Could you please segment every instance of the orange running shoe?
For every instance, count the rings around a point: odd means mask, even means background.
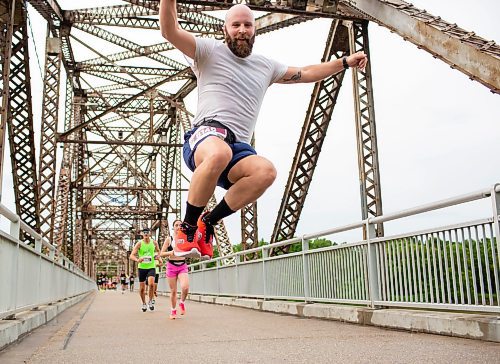
[[[172,309],[170,314],[169,319],[174,320],[172,319],[176,319],[176,315],[177,313],[175,309]]]
[[[200,250],[201,256],[201,260],[205,260],[213,258],[213,248],[214,226],[206,222],[206,217],[209,212],[207,211],[200,216],[197,223],[197,230],[199,234],[199,239],[198,243]]]
[[[180,310],[180,314],[183,315],[184,315],[186,311],[185,308],[185,304],[181,302],[179,304]]]
[[[200,252],[200,248],[198,244],[199,239],[199,235],[197,231],[197,227],[190,225],[186,222],[182,222],[181,226],[177,233],[175,238],[174,251],[175,256],[190,258],[195,258],[199,259],[201,256]]]

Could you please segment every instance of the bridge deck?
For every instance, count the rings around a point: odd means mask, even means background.
[[[350,362],[382,363],[413,362],[498,363],[500,356],[500,345],[495,343],[425,334],[402,332],[322,320],[308,319],[254,311],[246,309],[191,302],[187,302],[188,315],[173,321],[168,319],[169,300],[165,297],[158,297],[155,311],[142,313],[138,294],[127,292],[123,295],[113,291],[95,293],[66,311],[46,325],[36,330],[20,342],[5,349],[0,355],[0,362],[5,363],[151,363],[163,363],[170,360],[178,363],[201,362],[229,363],[312,362],[317,363]]]

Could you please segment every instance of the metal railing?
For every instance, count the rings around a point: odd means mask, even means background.
[[[82,271],[70,260],[62,254],[39,234],[21,220],[19,216],[13,213],[0,203],[0,214],[10,220],[10,235],[0,230],[0,319],[14,316],[18,312],[29,310],[45,304],[51,303],[87,292],[96,288],[95,282]],[[19,234],[21,229],[36,239],[34,248],[19,240]]]
[[[325,302],[367,305],[371,307],[386,306],[413,307],[491,312],[500,312],[500,239],[499,217],[500,213],[500,183],[491,188],[398,212],[364,220],[359,222],[232,254],[236,262],[224,265],[226,257],[190,264],[190,293],[256,298],[300,300],[308,302]],[[392,236],[375,238],[374,225],[385,222],[478,200],[490,197],[493,213],[490,218]],[[341,244],[317,249],[309,249],[309,240],[316,238],[364,228],[368,233],[368,239],[357,242]],[[269,258],[269,251],[278,246],[301,243],[301,251]],[[258,254],[258,259],[244,262],[244,256],[254,252]]]

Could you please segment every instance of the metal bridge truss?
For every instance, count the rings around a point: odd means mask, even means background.
[[[1,18],[7,21],[2,23],[2,40],[5,45],[2,49],[2,69],[3,73],[2,94],[2,137],[7,124],[13,179],[14,194],[17,215],[36,231],[40,232],[40,218],[39,199],[38,182],[36,170],[35,147],[29,61],[28,46],[28,33],[27,10],[23,3],[15,1],[3,1],[1,7],[5,12]],[[34,244],[34,238],[23,233],[21,239],[27,243]],[[4,139],[0,141],[2,145],[2,168],[3,164]]]
[[[181,192],[187,189],[188,180],[181,171],[180,148],[182,132],[190,128],[192,114],[185,108],[184,99],[196,86],[196,80],[187,64],[170,57],[173,46],[159,37],[158,10],[159,0],[124,0],[122,5],[73,10],[62,9],[56,0],[0,0],[2,95],[0,137],[8,130],[17,212],[26,223],[49,239],[89,274],[94,274],[98,263],[126,259],[139,230],[146,225],[158,230],[160,241],[169,234],[169,221],[181,217]],[[245,3],[264,14],[256,20],[258,35],[278,30],[319,17],[333,19],[324,54],[323,62],[359,50],[369,53],[367,22],[375,22],[387,28],[497,93],[500,89],[500,49],[498,45],[400,0],[279,0],[218,1],[178,0],[179,26],[199,36],[222,38],[223,20],[211,14],[213,10],[226,9],[235,3]],[[345,73],[341,72],[315,85],[271,239],[273,243],[294,236]],[[362,214],[363,218],[382,214],[382,205],[370,62],[365,72],[353,72]],[[34,122],[31,103],[31,89],[27,42],[28,26],[26,4],[33,7],[47,22],[42,120]],[[258,245],[257,203],[242,209],[242,244],[246,249]],[[232,248],[225,226],[217,226],[216,241],[221,255],[231,254]],[[58,109],[61,83],[65,78],[66,83],[64,128],[58,125]],[[41,152],[37,172],[34,133],[34,124],[41,127]],[[152,37],[134,37],[135,32],[147,32]],[[378,236],[383,236],[383,225],[375,228]],[[0,158],[6,153],[3,141],[0,145]],[[57,156],[57,145],[62,146],[62,156]],[[275,255],[288,250],[283,246]],[[212,197],[209,208],[217,203]]]

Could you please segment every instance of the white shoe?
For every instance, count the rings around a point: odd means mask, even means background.
[[[174,250],[174,255],[180,257],[190,258],[199,259],[201,258],[201,254],[197,248],[193,248],[189,251],[178,251]]]
[[[142,312],[146,312],[147,311],[147,307],[146,304],[143,304],[142,307]]]

